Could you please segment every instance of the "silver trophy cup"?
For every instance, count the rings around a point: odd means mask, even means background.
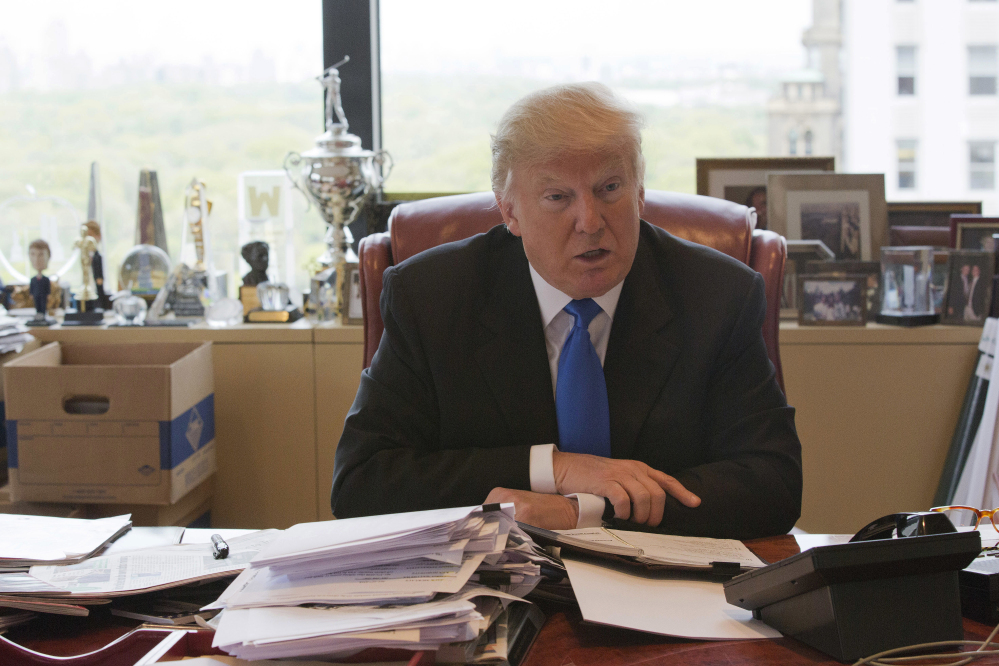
[[[285,159],[284,168],[295,187],[304,193],[317,207],[327,225],[326,240],[327,248],[319,258],[321,281],[334,283],[345,264],[357,262],[351,248],[353,240],[347,228],[357,217],[387,177],[392,167],[391,156],[385,151],[363,150],[359,137],[348,132],[348,123],[342,110],[338,67],[350,59],[345,58],[318,77],[326,92],[326,132],[315,139],[316,147],[300,154],[291,151]],[[335,309],[338,313],[343,307],[338,298]]]

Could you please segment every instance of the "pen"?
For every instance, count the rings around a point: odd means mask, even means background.
[[[229,554],[229,547],[227,544],[219,534],[214,534],[211,536],[212,546],[213,558],[217,560],[227,558]]]

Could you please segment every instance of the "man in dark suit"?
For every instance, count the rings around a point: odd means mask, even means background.
[[[673,533],[746,539],[788,531],[800,514],[801,484],[800,449],[792,414],[776,382],[761,333],[765,305],[763,279],[741,263],[715,251],[676,238],[640,220],[644,197],[639,116],[598,83],[557,87],[529,95],[506,113],[493,140],[493,186],[505,224],[468,240],[435,248],[385,271],[381,305],[385,331],[370,368],[364,372],[337,451],[332,498],[333,514],[343,517],[500,501],[514,501],[519,520],[556,530],[598,524],[605,497],[613,506],[615,518]]]

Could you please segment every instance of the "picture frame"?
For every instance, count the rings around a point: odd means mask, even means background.
[[[887,202],[889,227],[905,226],[910,227],[948,227],[951,214],[981,215],[982,209],[982,202],[959,201],[950,202]]]
[[[803,326],[865,326],[867,319],[867,277],[862,275],[819,274],[798,276],[799,309],[798,325]]]
[[[990,251],[953,249],[949,252],[946,289],[941,323],[954,325],[983,326],[992,302],[993,278],[995,266],[995,255]]]
[[[944,303],[947,290],[947,279],[949,264],[949,259],[951,250],[948,248],[934,248],[933,255],[934,264],[932,268],[931,277],[931,296],[933,300],[935,313],[942,316]]]
[[[696,169],[697,194],[723,199],[757,208],[758,221],[757,229],[770,229],[766,204],[767,198],[762,198],[762,208],[759,202],[753,203],[752,196],[761,190],[766,194],[767,175],[774,172],[789,173],[808,173],[831,172],[835,171],[835,158],[831,156],[803,156],[795,157],[696,158]]]
[[[866,310],[868,318],[873,313],[879,312],[881,301],[881,261],[808,261],[800,272],[805,275],[815,275],[862,276],[866,278]]]
[[[995,252],[996,247],[992,234],[999,234],[999,217],[985,217],[978,215],[953,214],[950,218],[949,224],[950,228],[950,248],[964,250],[978,250]]]
[[[768,179],[768,201],[770,229],[792,240],[821,239],[836,255],[837,260],[851,260],[874,261],[880,257],[880,247],[888,245],[887,208],[884,191],[884,174],[769,174]]]
[[[821,264],[833,260],[835,256],[822,241],[815,240],[813,241],[788,241],[784,277],[781,294],[781,300],[780,319],[794,320],[798,319],[797,277],[807,263],[814,263]]]
[[[343,278],[338,276],[337,288],[341,301],[340,322],[345,325],[356,325],[363,324],[363,309],[362,300],[363,296],[360,286],[360,269],[357,263],[348,262],[344,264]]]

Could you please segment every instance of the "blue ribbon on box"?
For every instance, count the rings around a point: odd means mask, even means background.
[[[171,421],[159,421],[160,459],[161,470],[170,470],[177,466],[215,438],[214,394],[210,394]],[[18,450],[17,421],[7,420],[6,424],[8,456],[8,468],[18,468]]]

